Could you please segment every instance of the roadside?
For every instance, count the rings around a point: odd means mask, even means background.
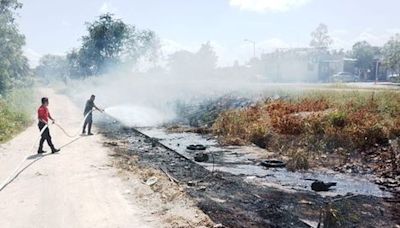
[[[18,88],[14,90],[6,93],[4,97],[0,96],[0,143],[3,143],[10,139],[14,136],[21,132],[32,123],[32,117],[31,113],[33,112],[34,108],[32,104],[36,94],[35,94],[33,89],[28,89]]]
[[[39,157],[32,156],[23,164],[22,168],[28,167],[17,179],[0,192],[0,223],[2,227],[145,227],[164,227],[189,226],[189,221],[206,224],[210,222],[208,218],[192,205],[188,199],[184,205],[174,206],[175,210],[160,217],[159,214],[169,209],[163,205],[162,195],[157,193],[136,176],[123,173],[112,167],[112,159],[108,156],[113,153],[102,145],[104,139],[100,134],[90,137],[83,137],[66,147],[58,154]],[[4,144],[0,145],[0,180],[2,181],[9,177],[23,158],[36,153],[36,147],[30,151],[37,138],[38,130],[35,123],[13,139]],[[72,103],[69,98],[63,95],[55,94],[51,89],[41,89],[40,94],[50,98],[50,110],[54,118],[69,132],[75,132],[79,129],[82,116],[81,110]],[[71,141],[61,130],[52,126],[51,130],[56,146],[62,145]],[[153,199],[148,201],[144,198]]]

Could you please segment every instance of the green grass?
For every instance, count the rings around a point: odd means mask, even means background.
[[[18,89],[8,93],[5,97],[0,98],[0,143],[5,142],[20,132],[32,123],[34,110],[34,104],[33,100],[35,99],[34,91],[30,89]]]

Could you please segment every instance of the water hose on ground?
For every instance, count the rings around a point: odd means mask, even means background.
[[[62,130],[65,135],[70,138],[75,138],[79,136],[81,131],[81,129],[77,129],[79,130],[74,134],[69,134],[62,126],[57,123],[54,123],[54,125],[55,125]],[[90,112],[89,112],[85,115],[83,120],[82,121],[80,126],[83,126],[87,118],[93,111],[92,109]]]
[[[19,164],[12,174],[0,185],[0,192],[7,186],[11,183],[27,168],[31,165],[44,157],[45,156],[36,156],[33,161],[32,161],[25,167],[21,170],[20,169],[25,162],[25,161],[34,156],[30,155],[25,157],[24,157]],[[52,123],[62,130],[65,135],[70,138],[74,138],[72,140],[66,143],[59,147],[59,149],[63,148],[75,142],[81,138],[80,133],[81,129],[79,129],[77,133],[73,134],[69,134],[62,126],[56,123]],[[40,140],[41,136],[45,130],[49,127],[49,124],[46,124],[41,130],[38,137],[37,138],[34,142],[30,150],[31,154],[34,150],[37,142]],[[87,118],[93,111],[92,109],[91,111],[87,113],[84,117],[80,126],[83,126]]]
[[[19,164],[10,177],[7,178],[0,186],[0,191],[1,191],[16,178],[19,174],[19,173],[17,174],[18,171],[22,165],[31,155],[24,157]],[[42,129],[40,132],[39,136],[37,138],[34,142],[34,143],[31,148],[30,151],[33,151],[35,147],[36,143],[40,139],[43,132],[48,128],[48,124],[46,124]]]

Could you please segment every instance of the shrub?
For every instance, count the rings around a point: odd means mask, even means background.
[[[396,137],[400,137],[400,116],[396,117],[393,121],[393,123],[390,131],[390,135],[392,138]]]
[[[268,145],[271,136],[268,131],[268,128],[265,126],[260,125],[256,125],[254,129],[251,130],[250,135],[250,141],[256,145],[262,148],[266,148]]]
[[[314,114],[309,116],[304,120],[305,122],[305,129],[308,135],[309,134],[317,136],[321,136],[324,135],[327,122],[325,116],[321,114]]]
[[[309,169],[308,154],[303,150],[300,149],[296,151],[289,153],[289,159],[286,166],[289,171],[305,170]]]
[[[228,111],[220,115],[213,127],[215,133],[228,141],[241,141],[242,144],[253,143],[261,147],[272,147],[279,150],[283,145],[290,147],[286,143],[293,141],[292,147],[306,147],[313,148],[312,144],[316,144],[319,150],[336,148],[341,147],[348,151],[356,149],[365,149],[376,144],[387,144],[389,139],[400,135],[400,94],[392,92],[371,93],[367,92],[344,92],[339,93],[307,94],[308,97],[294,100],[287,100],[267,101],[250,108]]]
[[[302,112],[315,112],[322,111],[327,109],[331,106],[330,105],[328,101],[322,98],[317,99],[305,98],[306,99],[302,99],[297,102],[290,102],[281,100],[279,101],[275,101],[268,104],[267,105],[267,110],[270,115],[283,115]]]
[[[329,121],[332,125],[334,127],[342,128],[346,125],[347,117],[346,113],[342,111],[337,111],[329,114]]]
[[[301,117],[294,115],[284,115],[280,116],[275,114],[275,115],[271,117],[271,122],[272,126],[278,133],[282,134],[297,135],[301,134],[304,130],[304,123]]]
[[[268,104],[267,109],[268,113],[271,118],[271,123],[276,132],[283,134],[298,135],[304,132],[305,128],[304,121],[305,118],[300,114],[303,112],[316,112],[323,111],[329,108],[329,103],[324,99],[303,99],[297,102],[278,101]]]
[[[22,130],[25,127],[30,124],[32,119],[30,113],[32,113],[32,91],[20,90],[16,90],[3,99],[0,98],[0,142],[3,142],[11,138],[15,134]]]
[[[237,144],[244,144],[252,142],[261,143],[262,139],[268,131],[269,127],[269,117],[263,114],[263,110],[262,107],[256,106],[254,107],[249,107],[244,109],[227,111],[221,114],[217,119],[213,125],[212,129],[215,134],[223,137],[223,142],[234,142]]]

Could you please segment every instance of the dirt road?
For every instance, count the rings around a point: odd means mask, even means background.
[[[51,155],[47,154],[39,159],[34,156],[24,162],[23,168],[29,166],[17,179],[0,192],[0,223],[2,228],[15,227],[165,227],[157,216],[151,214],[151,208],[143,209],[143,205],[138,205],[133,201],[134,197],[130,196],[130,184],[120,178],[117,170],[110,165],[110,159],[107,155],[109,152],[107,148],[102,146],[103,138],[99,135],[83,137],[63,149],[59,154]],[[0,182],[4,181],[15,169],[23,158],[36,153],[36,146],[33,151],[29,151],[38,135],[36,123],[34,124],[12,140],[0,146]],[[82,116],[82,110],[74,105],[66,96],[55,94],[52,90],[46,89],[40,92],[50,98],[50,104],[49,108],[52,115],[68,132],[75,132],[79,129]],[[72,140],[53,125],[51,131],[56,147]]]

